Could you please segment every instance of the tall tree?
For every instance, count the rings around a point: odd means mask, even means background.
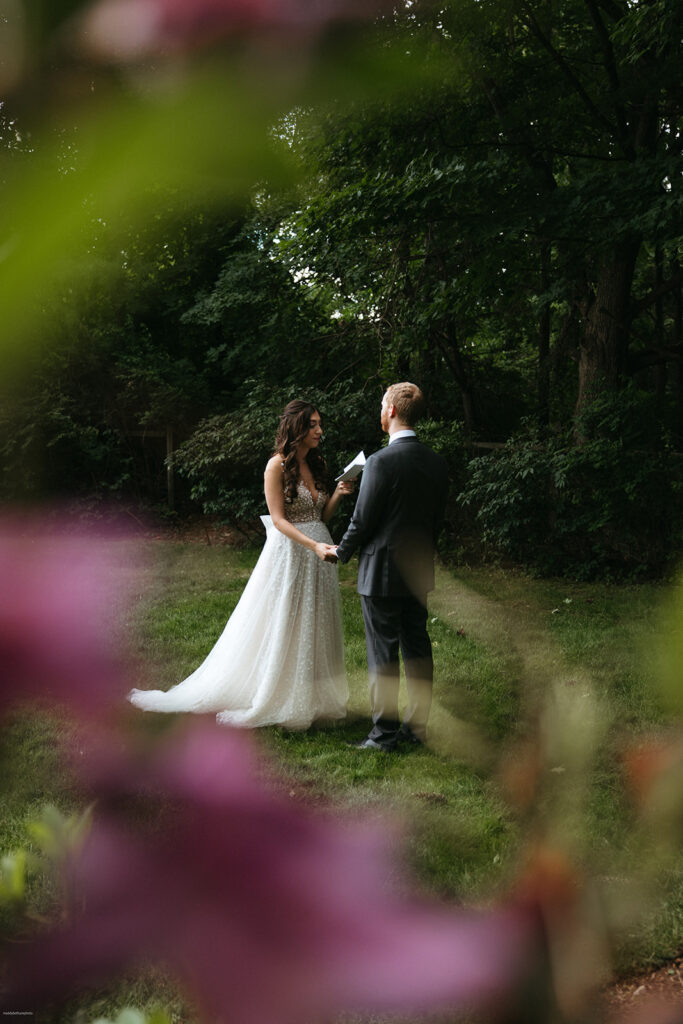
[[[681,279],[676,263],[683,230],[681,194],[683,87],[679,76],[683,11],[677,0],[514,0],[454,0],[437,6],[417,0],[396,13],[390,28],[405,51],[407,34],[423,44],[438,68],[447,62],[451,71],[438,85],[340,116],[330,115],[320,133],[301,131],[314,169],[298,229],[296,259],[335,284],[342,298],[361,307],[394,357],[404,350],[427,349],[438,355],[439,371],[450,375],[460,389],[465,419],[477,424],[477,360],[494,338],[503,353],[513,345],[526,356],[535,347],[538,364],[538,407],[542,419],[565,409],[565,396],[548,393],[550,382],[566,379],[563,366],[571,355],[578,362],[573,398],[579,412],[599,389],[616,389],[646,359],[681,361],[673,315],[663,316],[668,336],[632,326],[664,297],[672,305]],[[664,254],[654,275],[654,248]]]

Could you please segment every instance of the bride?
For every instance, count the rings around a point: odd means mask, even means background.
[[[216,713],[218,722],[248,728],[276,724],[293,729],[305,729],[315,720],[344,718],[348,691],[344,667],[340,598],[332,539],[326,525],[342,496],[353,492],[353,482],[342,482],[334,489],[327,466],[318,448],[322,435],[321,414],[310,404],[296,399],[285,407],[275,440],[276,452],[265,466],[265,496],[270,516],[262,518],[266,526],[266,544],[237,605],[224,630],[206,659],[188,678],[166,692],[132,690],[128,699],[142,711]]]

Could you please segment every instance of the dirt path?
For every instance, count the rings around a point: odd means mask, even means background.
[[[639,1021],[643,1024],[681,1024],[683,1020],[683,956],[658,969],[636,975],[608,986],[604,993],[604,1001],[608,1015],[608,1021]],[[657,1004],[661,1004],[661,1009],[657,1009]]]

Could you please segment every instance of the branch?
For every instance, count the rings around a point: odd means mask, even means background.
[[[634,156],[633,147],[629,139],[625,109],[618,98],[621,87],[616,64],[614,52],[609,35],[600,14],[596,0],[584,0],[592,18],[600,43],[603,52],[605,69],[611,86],[615,116],[622,147],[629,156]]]
[[[657,348],[651,348],[644,351],[636,352],[630,352],[628,359],[628,372],[632,374],[640,370],[650,366],[657,366],[680,361],[683,353],[683,348],[680,343],[675,345]]]
[[[442,336],[440,332],[432,331],[431,336],[458,385],[464,390],[469,388],[469,382],[462,362],[462,358],[455,339],[448,339],[449,343]]]
[[[658,298],[670,292],[683,283],[683,268],[681,271],[654,288],[631,306],[631,317],[633,319],[656,302]]]
[[[612,155],[563,149],[544,143],[543,152],[553,154],[554,156],[612,163],[626,162],[626,158]],[[499,139],[485,140],[476,141],[460,144],[449,144],[450,151],[459,152],[480,149],[522,149],[529,145],[528,141],[518,142],[511,141],[505,142]]]
[[[621,6],[614,0],[598,0],[598,6],[610,15],[614,21],[620,21],[628,12],[628,5],[622,2]]]
[[[349,370],[359,363],[359,362],[366,357],[364,355],[348,364],[339,371],[322,389],[324,393],[328,390],[335,381]]]
[[[393,265],[391,279],[388,287],[386,291],[386,302],[383,313],[383,317],[387,317],[392,294],[398,272],[398,268],[399,260],[395,252],[394,252],[390,258],[389,263]],[[403,239],[403,231],[401,237]]]
[[[553,190],[558,186],[550,165],[540,156],[539,149],[528,136],[527,132],[518,127],[522,142],[519,147],[533,173],[540,173],[546,186]],[[482,84],[494,113],[504,131],[510,134],[510,130],[506,123],[504,108],[499,102],[496,84],[485,76],[481,78]]]
[[[543,32],[533,14],[527,7],[527,16],[531,30],[541,44],[547,51],[583,101],[586,107],[596,120],[600,124],[611,133],[615,128],[596,106],[584,87],[565,59],[553,45]]]

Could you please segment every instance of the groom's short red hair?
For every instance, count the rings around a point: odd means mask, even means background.
[[[402,382],[388,386],[386,393],[387,404],[394,406],[399,419],[409,427],[414,426],[423,414],[425,405],[423,393],[414,383]]]

